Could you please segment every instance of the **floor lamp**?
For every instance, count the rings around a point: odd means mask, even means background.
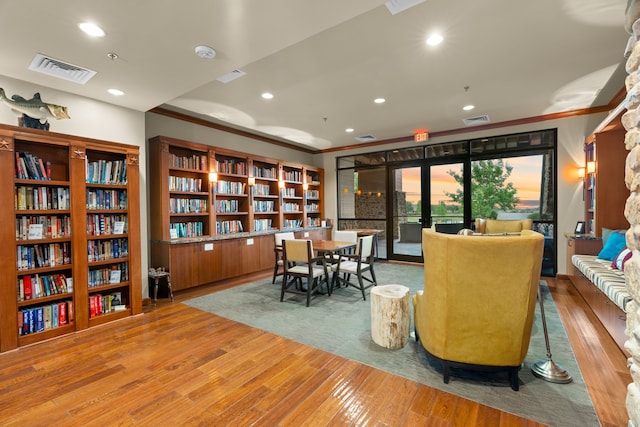
[[[555,383],[570,383],[572,379],[571,375],[559,365],[553,362],[552,357],[544,308],[540,284],[539,286],[538,291],[538,297],[546,346],[546,360],[541,360],[537,362],[532,366],[531,371],[535,376],[547,381]]]

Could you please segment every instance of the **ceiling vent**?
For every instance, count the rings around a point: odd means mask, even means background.
[[[385,5],[391,14],[394,15],[425,1],[426,0],[390,0],[385,3]]]
[[[464,124],[467,126],[477,125],[491,122],[488,115],[479,115],[481,116],[477,116],[463,119]]]
[[[246,73],[240,70],[236,69],[232,71],[231,72],[217,78],[216,79],[216,80],[226,84],[236,79],[245,75],[246,75]]]
[[[33,71],[39,72],[50,76],[74,82],[80,84],[84,84],[97,74],[97,72],[89,69],[84,68],[68,63],[38,53],[36,55],[28,68]]]
[[[365,135],[361,136],[355,137],[356,140],[360,142],[365,142],[374,141],[378,139],[375,136],[371,135]]]

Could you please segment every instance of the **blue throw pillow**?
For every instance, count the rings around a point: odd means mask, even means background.
[[[610,261],[613,261],[616,256],[626,247],[626,240],[625,235],[616,233],[611,233],[604,246],[597,256],[598,258]]]

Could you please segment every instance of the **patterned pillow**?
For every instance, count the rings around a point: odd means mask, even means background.
[[[611,264],[611,268],[624,271],[624,268],[626,263],[632,256],[632,251],[627,248],[625,248],[615,257]]]

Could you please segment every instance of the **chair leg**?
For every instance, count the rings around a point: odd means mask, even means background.
[[[449,364],[445,361],[442,362],[443,366],[443,380],[445,384],[448,384],[450,379]]]
[[[372,263],[369,268],[372,279],[372,282],[374,286],[377,286],[377,281],[374,270],[373,265],[373,263]]]
[[[284,298],[285,291],[287,280],[288,277],[287,277],[286,273],[283,273],[283,277],[281,289],[281,294],[280,301],[282,302]]]
[[[513,367],[508,369],[508,374],[511,387],[514,391],[519,391],[519,386],[518,369],[517,367]]]
[[[360,273],[356,276],[358,276],[358,280],[360,289],[364,300],[366,301],[365,290],[364,284],[363,282],[362,273]]]
[[[276,278],[278,275],[278,271],[279,267],[277,263],[276,263],[273,274],[272,284],[275,284],[276,280]]]
[[[309,278],[307,278],[306,304],[307,307],[309,307],[310,303],[311,291],[313,287],[315,279]]]

